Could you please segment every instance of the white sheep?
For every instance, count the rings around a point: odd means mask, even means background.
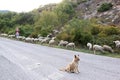
[[[15,38],[15,35],[8,35],[9,38]]]
[[[40,40],[38,38],[33,38],[35,39],[32,41],[37,42]]]
[[[32,39],[29,37],[28,37],[24,39],[26,40],[24,41],[28,42]]]
[[[1,36],[6,37],[8,37],[8,34],[4,33],[2,33]]]
[[[87,43],[87,48],[88,46],[90,51],[92,48],[92,44],[91,43]]]
[[[17,39],[20,40],[25,40],[25,37],[23,36],[18,36]]]
[[[41,40],[41,44],[46,43],[48,43],[50,40],[51,39],[47,37]]]
[[[33,42],[34,38],[27,37],[26,39],[25,37],[25,41],[28,42]]]
[[[106,51],[108,51],[112,53],[114,52],[112,48],[111,47],[107,45],[103,45],[103,49]]]
[[[42,38],[38,38],[38,39],[40,43],[43,39]]]
[[[98,45],[93,45],[93,50],[95,55],[96,53],[96,51],[100,51],[100,52],[104,53],[104,48],[102,46]]]
[[[71,42],[72,43],[68,43],[66,46],[66,48],[70,47],[74,49],[75,49],[75,43]]]
[[[57,37],[52,37],[52,40],[55,40],[56,38]]]
[[[55,45],[56,41],[53,39],[52,38],[49,42],[49,46],[54,45]]]
[[[53,30],[54,35],[58,34],[60,32],[57,30]]]
[[[66,46],[68,43],[68,41],[65,41],[61,40],[58,45],[59,46]]]
[[[39,42],[40,42],[45,38],[41,36],[38,38]]]
[[[114,41],[112,41],[116,44],[116,48],[120,48],[120,41],[118,40]]]

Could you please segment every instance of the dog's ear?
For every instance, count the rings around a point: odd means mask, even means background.
[[[74,55],[74,59],[75,58],[78,56]]]

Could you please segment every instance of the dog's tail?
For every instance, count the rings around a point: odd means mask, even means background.
[[[58,70],[62,71],[66,71],[66,69],[64,68]]]

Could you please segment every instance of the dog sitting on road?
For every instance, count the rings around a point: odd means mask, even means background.
[[[78,66],[80,60],[79,55],[77,56],[78,55],[74,55],[73,61],[64,68],[66,69],[60,69],[60,71],[64,71],[74,73],[79,73]]]

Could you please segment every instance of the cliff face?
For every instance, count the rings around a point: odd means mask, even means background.
[[[83,19],[87,19],[96,18],[100,21],[98,22],[102,24],[107,24],[120,25],[120,0],[85,0],[87,1],[79,4],[78,4],[76,8],[75,7],[76,11],[76,14],[78,18]],[[109,10],[104,12],[99,12],[97,11],[98,9],[101,5],[102,4],[104,3],[112,3],[113,6],[112,9]]]

